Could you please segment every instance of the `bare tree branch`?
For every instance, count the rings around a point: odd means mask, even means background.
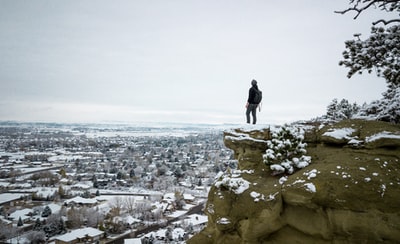
[[[342,14],[346,14],[347,12],[354,11],[358,12],[356,16],[353,18],[356,19],[361,12],[356,8],[348,8],[348,9],[341,11],[334,11],[334,13]]]
[[[384,25],[388,25],[388,24],[396,22],[400,22],[400,19],[394,19],[387,21],[383,19],[379,19],[381,20],[378,20],[372,23],[374,25],[378,24],[379,23],[383,23]]]
[[[340,11],[333,11],[336,13],[341,14],[345,14],[353,11],[357,13],[353,19],[357,19],[360,14],[371,7],[374,6],[382,10],[390,11],[390,12],[400,8],[399,0],[350,0],[350,4],[354,5],[353,6],[347,9]],[[364,6],[359,5],[364,3]],[[388,8],[388,6],[389,5],[392,7]]]

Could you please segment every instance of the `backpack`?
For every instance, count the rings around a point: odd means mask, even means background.
[[[255,91],[254,102],[255,104],[259,104],[261,102],[262,98],[262,91],[260,90],[255,90],[256,92]]]

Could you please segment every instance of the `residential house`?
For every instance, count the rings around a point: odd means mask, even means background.
[[[99,243],[104,237],[104,232],[94,228],[90,227],[85,227],[87,228],[82,228],[74,230],[63,235],[56,237],[55,238],[55,244],[66,244],[87,243]]]
[[[13,224],[17,224],[19,220],[20,217],[22,221],[24,223],[30,222],[31,216],[33,212],[33,210],[29,208],[24,208],[26,209],[17,210],[9,215],[9,220],[11,220],[15,223]]]
[[[96,205],[98,201],[94,198],[83,198],[79,196],[68,200],[64,201],[64,205],[69,206],[88,206],[90,207]]]

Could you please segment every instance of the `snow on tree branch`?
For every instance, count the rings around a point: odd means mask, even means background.
[[[352,11],[357,12],[353,19],[357,19],[360,14],[370,8],[373,7],[382,11],[391,12],[399,12],[400,10],[400,1],[398,0],[350,0],[349,2],[352,7],[350,7],[344,10],[340,11],[335,11],[335,13],[341,14],[345,14]],[[394,20],[388,20],[390,21],[380,20],[375,22],[372,24],[382,23],[386,25],[387,24],[395,22],[399,22],[400,20],[396,19]]]
[[[343,60],[338,63],[350,69],[347,76],[350,78],[356,73],[361,74],[365,70],[369,73],[375,70],[379,78],[382,76],[386,79],[387,83],[396,85],[400,84],[400,25],[395,25],[386,29],[382,27],[371,27],[371,36],[363,42],[358,35],[356,40],[345,41],[346,49],[343,53]]]

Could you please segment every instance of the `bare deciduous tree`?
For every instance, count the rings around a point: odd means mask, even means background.
[[[70,228],[77,228],[84,224],[84,217],[82,213],[82,209],[76,208],[71,208],[67,213],[67,219],[68,217],[67,226]]]
[[[141,217],[147,212],[151,210],[151,202],[150,202],[147,200],[143,200],[141,201],[137,201],[136,203],[136,207],[134,213],[135,211],[135,217],[141,218],[139,217]]]
[[[162,219],[163,215],[163,213],[162,209],[158,209],[160,208],[157,209],[153,211],[153,216],[155,221],[158,222]]]
[[[42,231],[31,231],[26,235],[26,239],[30,241],[31,244],[35,244],[44,243],[46,242],[46,236],[44,232]]]
[[[122,197],[115,197],[111,202],[110,200],[109,206],[111,207],[112,211],[115,215],[115,216],[119,216],[124,207],[124,201]]]
[[[99,224],[103,223],[104,219],[104,215],[103,215],[97,210],[93,208],[89,208],[91,209],[86,209],[86,213],[85,214],[86,218],[87,226],[96,228],[100,225]]]
[[[124,198],[124,205],[127,212],[131,215],[133,215],[135,210],[135,198],[131,196]]]

